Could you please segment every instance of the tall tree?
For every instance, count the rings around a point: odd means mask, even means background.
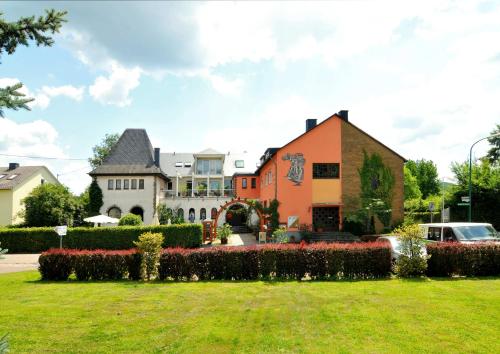
[[[54,42],[51,36],[59,31],[66,19],[64,18],[67,13],[66,11],[57,11],[53,9],[46,11],[45,16],[41,16],[36,19],[35,16],[27,17],[23,17],[14,22],[8,22],[2,18],[3,13],[0,13],[0,59],[4,52],[9,55],[13,54],[19,45],[29,46],[29,41],[35,41],[37,46],[52,46]],[[17,84],[0,89],[0,117],[4,116],[3,108],[14,109],[14,110],[23,109],[29,110],[28,103],[34,99],[24,97],[25,95],[18,90],[22,87],[22,83]]]
[[[405,165],[404,168],[404,199],[407,200],[413,199],[417,199],[422,197],[422,194],[419,187],[417,179],[412,173],[410,169]]]
[[[499,163],[500,159],[500,135],[498,135],[488,139],[488,141],[492,147],[488,150],[487,157],[492,164]],[[500,134],[500,124],[497,124],[496,127],[491,133],[492,136],[496,134]]]
[[[93,147],[93,156],[88,159],[90,165],[94,168],[100,166],[111,151],[112,147],[116,144],[119,138],[119,134],[106,134],[104,139],[100,144]]]
[[[75,198],[71,193],[68,188],[60,184],[45,183],[35,188],[23,201],[25,208],[24,213],[25,223],[29,226],[43,226],[72,225],[77,205]]]
[[[95,178],[93,180],[89,187],[89,213],[91,216],[96,215],[98,215],[103,204],[103,195],[102,191],[97,182]]]
[[[437,168],[433,161],[429,160],[422,159],[420,160],[410,160],[406,162],[406,167],[411,171],[412,175],[416,177],[418,185],[424,199],[431,195],[438,194],[440,190],[439,182],[438,177]]]

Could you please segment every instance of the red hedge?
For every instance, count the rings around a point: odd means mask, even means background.
[[[39,262],[39,270],[43,280],[66,280],[73,272],[78,280],[115,280],[127,277],[135,280],[140,279],[140,270],[141,256],[135,249],[110,251],[104,250],[68,250],[52,249],[40,255]]]
[[[464,244],[443,242],[445,243],[432,243],[427,246],[427,253],[431,256],[428,262],[427,276],[450,276],[454,275],[465,276],[496,276],[500,275],[500,244],[490,243]]]
[[[336,244],[317,243],[308,246],[289,244],[240,247],[216,247],[201,249],[183,249],[177,248],[164,250],[160,259],[159,274],[159,279],[190,280],[195,276],[200,280],[244,280],[267,279],[302,279],[307,275],[312,279],[359,279],[385,277],[389,275],[391,270],[391,254],[389,246],[385,243],[372,242],[374,243]]]

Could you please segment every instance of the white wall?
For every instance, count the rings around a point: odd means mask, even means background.
[[[122,216],[130,212],[133,207],[140,206],[144,211],[144,224],[153,224],[157,204],[158,206],[160,195],[160,189],[165,188],[165,183],[163,179],[155,176],[98,176],[97,181],[103,193],[103,204],[99,213],[107,215],[108,210],[114,206],[121,208]],[[123,179],[137,179],[137,188],[139,187],[139,179],[144,179],[144,189],[131,189],[131,181],[128,190],[123,189]],[[122,179],[122,190],[108,190],[108,179]],[[155,180],[157,184],[156,189],[156,206],[154,202],[154,184]],[[114,187],[117,185],[114,182]]]

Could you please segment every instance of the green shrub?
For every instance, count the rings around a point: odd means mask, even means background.
[[[164,236],[163,247],[183,247],[188,248],[199,247],[202,243],[202,226],[199,224],[180,224],[176,225],[140,226],[106,227],[84,227],[68,228],[67,235],[63,237],[63,248],[95,250],[96,249],[119,250],[135,248],[134,243],[143,232],[151,232],[160,233]],[[6,228],[0,229],[0,241],[3,247],[8,248],[10,253],[39,253],[50,249],[59,247],[59,238],[52,227],[44,227],[42,228],[28,228],[10,229]]]
[[[2,249],[0,246],[0,259],[4,258],[2,256],[2,255],[7,253],[8,250],[6,249]],[[1,246],[1,242],[0,244]]]
[[[280,227],[274,231],[272,235],[273,241],[277,243],[288,243],[288,240],[287,231],[285,227]]]
[[[0,339],[0,354],[6,353],[9,351],[8,334],[4,334]]]
[[[119,226],[137,226],[142,225],[142,220],[140,216],[138,215],[133,214],[129,213],[120,218],[118,225]]]
[[[232,229],[231,225],[227,224],[225,224],[222,226],[217,228],[217,237],[222,240],[227,240],[232,233]]]
[[[161,252],[162,248],[163,239],[163,235],[160,233],[156,233],[148,232],[140,235],[139,240],[134,242],[142,256],[141,271],[143,279],[150,280],[157,275],[158,266]]]
[[[425,252],[425,242],[421,228],[416,224],[403,226],[394,230],[394,234],[398,236],[400,243],[400,255],[395,264],[395,273],[402,277],[407,277],[423,275],[427,268],[427,260],[429,257]]]

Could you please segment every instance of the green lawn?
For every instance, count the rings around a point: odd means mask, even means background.
[[[99,282],[81,283],[73,281],[60,283],[40,282],[37,271],[0,275],[0,333],[10,332],[11,352],[182,352],[186,353],[271,352],[366,352],[375,353],[398,352],[500,352],[500,279],[440,280],[390,280],[347,282],[222,282],[176,283]]]

